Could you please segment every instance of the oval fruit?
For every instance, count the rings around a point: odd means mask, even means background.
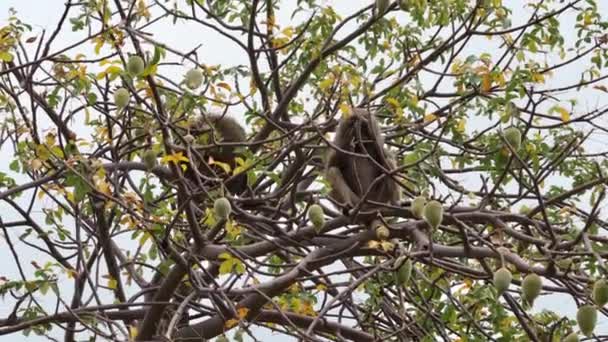
[[[157,154],[152,150],[146,150],[141,157],[146,169],[149,170],[153,169],[157,164]]]
[[[502,267],[494,273],[493,279],[493,283],[496,289],[499,296],[501,295],[508,289],[512,279],[512,275],[510,271],[506,268]]]
[[[597,321],[597,312],[594,306],[588,305],[584,305],[578,309],[576,318],[580,329],[583,334],[588,337],[592,337]]]
[[[390,233],[389,229],[385,226],[384,225],[380,225],[375,229],[376,237],[380,240],[385,240],[389,238],[390,237]]]
[[[426,204],[426,198],[423,196],[417,196],[411,203],[411,210],[415,218],[422,218],[424,210],[424,208]]]
[[[191,144],[195,141],[195,137],[193,135],[189,134],[188,134],[183,137],[185,141],[187,144]]]
[[[522,136],[520,130],[515,127],[510,127],[506,129],[505,129],[503,133],[505,139],[509,144],[512,148],[515,151],[519,150],[520,146],[521,146]]]
[[[533,305],[534,301],[539,295],[541,291],[542,287],[542,279],[536,273],[531,273],[524,278],[522,282],[522,297],[525,301],[531,305]]]
[[[126,107],[128,104],[130,100],[130,95],[129,91],[125,88],[118,88],[114,93],[114,101],[116,106],[121,109]]]
[[[579,338],[577,334],[578,333],[572,332],[563,339],[563,342],[579,342]]]
[[[398,285],[400,285],[404,286],[408,283],[410,278],[411,278],[412,268],[413,270],[413,264],[411,259],[407,259],[399,268],[397,272],[397,281]]]
[[[142,74],[145,68],[145,64],[143,59],[136,55],[132,55],[134,56],[130,56],[127,62],[127,70],[130,74],[134,76],[138,76]]]
[[[433,200],[427,203],[424,208],[424,219],[430,226],[433,230],[437,228],[441,223],[443,218],[443,208],[441,203]]]
[[[308,211],[308,217],[317,232],[321,231],[325,223],[324,214],[323,208],[319,205],[318,204],[314,204],[312,205],[311,205]]]
[[[221,198],[216,199],[214,203],[214,211],[216,216],[220,219],[227,219],[229,216],[231,212],[231,205],[227,198],[223,197],[219,197]]]
[[[201,85],[203,81],[203,75],[201,71],[197,69],[191,69],[186,73],[185,78],[185,82],[187,87],[192,90],[196,89],[201,86]]]
[[[593,298],[595,302],[599,307],[603,307],[607,302],[608,304],[608,284],[605,280],[601,279],[603,280],[596,281],[594,285],[593,292]]]

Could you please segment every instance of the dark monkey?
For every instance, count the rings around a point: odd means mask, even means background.
[[[227,175],[221,167],[208,164],[211,159],[217,162],[228,164],[233,171],[236,166],[235,158],[239,156],[238,146],[229,145],[201,148],[196,146],[230,143],[236,144],[246,142],[247,138],[244,128],[235,120],[229,117],[216,114],[210,114],[206,113],[192,118],[189,123],[189,130],[183,132],[185,140],[191,139],[189,145],[198,153],[191,153],[191,161],[183,176],[190,181],[194,188],[211,187],[215,185],[209,178],[219,178],[224,179],[226,187],[232,194],[238,194],[245,190],[247,181],[246,174],[240,174],[228,180],[232,175]],[[175,306],[168,306],[155,329],[159,335],[164,334],[170,320],[174,313]],[[178,303],[194,289],[181,283],[173,295],[174,302]],[[150,282],[150,287],[157,287],[161,285],[165,276],[157,271]],[[157,289],[148,292],[143,296],[146,302],[153,301],[156,295]],[[206,192],[199,193],[192,199],[201,205],[206,199]],[[185,311],[178,325],[179,327],[188,324],[188,315]],[[187,134],[192,137],[186,138]]]
[[[195,138],[195,142],[200,144],[209,145],[216,143],[222,144],[227,143],[241,143],[247,140],[246,134],[244,128],[235,120],[225,115],[213,114],[205,114],[195,117],[190,123],[190,134]],[[208,165],[210,157],[215,161],[230,165],[231,171],[236,167],[236,163],[235,159],[238,155],[238,146],[218,146],[210,150],[209,148],[201,149],[195,148],[199,155],[204,159],[191,164],[185,173],[185,177],[197,184],[197,172],[207,177],[214,177],[219,176],[225,179],[232,175],[226,175],[222,168],[216,165]],[[226,184],[227,189],[233,194],[237,194],[243,191],[246,187],[246,175],[243,173],[231,178]]]
[[[384,139],[375,116],[367,110],[361,109],[353,109],[352,115],[342,118],[337,128],[333,143],[335,147],[331,146],[327,157],[326,168],[326,176],[332,187],[329,197],[347,208],[354,208],[367,193],[365,199],[386,204],[397,204],[400,199],[400,189],[397,183],[386,173],[395,169],[396,165],[392,156],[384,147]],[[365,212],[374,206],[366,204],[361,207]],[[380,176],[384,177],[371,186],[373,182]]]

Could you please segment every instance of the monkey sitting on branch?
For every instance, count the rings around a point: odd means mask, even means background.
[[[188,124],[188,134],[184,135],[184,140],[193,147],[190,164],[185,173],[186,178],[200,187],[209,184],[208,180],[222,178],[225,182],[226,188],[233,194],[238,194],[245,190],[247,179],[244,173],[233,176],[226,173],[222,165],[228,165],[231,171],[237,166],[235,158],[239,156],[237,144],[246,142],[247,138],[244,128],[234,119],[225,115],[204,113],[206,114],[190,117]],[[199,147],[205,144],[205,148]]]
[[[328,196],[346,209],[351,209],[359,205],[363,211],[373,209],[374,205],[367,203],[358,203],[363,199],[384,204],[398,204],[401,197],[401,192],[398,184],[389,173],[396,168],[395,159],[384,147],[384,140],[375,115],[364,109],[353,109],[351,115],[340,120],[334,139],[326,160],[326,177],[333,188]],[[371,220],[365,219],[366,224]]]

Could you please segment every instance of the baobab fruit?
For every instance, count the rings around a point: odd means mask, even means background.
[[[308,217],[309,219],[312,223],[315,229],[315,231],[319,232],[323,227],[325,222],[323,209],[320,205],[316,204],[314,204],[309,207],[308,212]]]
[[[376,14],[378,17],[383,15],[386,11],[388,8],[390,4],[390,0],[376,0]]]
[[[114,93],[114,99],[115,105],[119,108],[125,108],[128,104],[130,100],[130,94],[128,90],[124,88],[118,88]]]
[[[574,332],[572,332],[563,339],[563,342],[579,342],[578,334]]]
[[[430,226],[434,230],[441,224],[443,217],[443,208],[441,203],[433,200],[429,202],[425,205],[423,214],[425,220]]]
[[[522,138],[520,130],[515,127],[510,127],[506,129],[505,129],[503,133],[505,139],[509,144],[515,152],[516,151],[520,149]]]
[[[588,337],[591,337],[597,322],[597,312],[594,306],[588,305],[584,305],[578,309],[576,318],[580,329],[583,334]]]
[[[152,150],[146,150],[141,157],[143,162],[146,169],[149,170],[153,169],[157,164],[157,154]]]
[[[397,272],[397,281],[398,285],[402,285],[405,286],[408,282],[411,277],[412,270],[413,266],[412,260],[408,259],[400,266]]]
[[[216,217],[217,217],[221,219],[227,219],[229,216],[231,212],[231,205],[227,198],[223,197],[219,197],[221,198],[216,199],[214,203],[214,210]]]
[[[134,56],[130,56],[127,62],[127,70],[130,74],[134,76],[138,76],[142,74],[145,68],[144,60],[140,57],[136,55],[132,55]]]
[[[191,69],[186,73],[185,78],[185,82],[187,87],[192,90],[196,89],[201,86],[203,79],[203,75],[201,71],[197,69]]]
[[[416,196],[411,203],[411,210],[415,218],[422,218],[424,210],[424,208],[426,204],[426,198],[423,196]]]
[[[542,279],[536,273],[531,273],[524,278],[522,282],[522,297],[525,301],[531,305],[533,305],[534,300],[538,297],[541,291],[542,287]]]
[[[510,271],[506,268],[502,267],[494,273],[493,278],[493,282],[494,286],[496,289],[499,296],[501,295],[508,289],[512,279],[512,275]]]
[[[187,144],[192,144],[194,142],[195,138],[193,135],[189,134],[188,134],[183,137]]]
[[[603,280],[596,281],[594,285],[593,292],[593,298],[595,302],[600,308],[604,306],[608,301],[608,284],[605,280],[601,279]]]
[[[384,240],[388,239],[390,235],[390,231],[389,230],[386,226],[382,225],[380,225],[375,229],[376,237],[380,240]]]

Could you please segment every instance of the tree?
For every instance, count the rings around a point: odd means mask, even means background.
[[[559,341],[572,332],[581,335],[574,313],[546,308],[541,299],[551,293],[582,308],[584,332],[593,331],[595,313],[604,320],[607,224],[601,217],[607,179],[605,82],[608,63],[608,22],[603,19],[597,1],[518,1],[410,0],[339,4],[325,1],[67,0],[54,30],[46,33],[12,14],[0,31],[0,147],[10,159],[0,171],[1,225],[8,266],[16,271],[0,279],[0,292],[10,309],[0,321],[0,334],[33,333],[73,340],[85,338],[117,340],[212,339],[268,337],[268,331],[309,341],[343,340],[362,341]],[[338,120],[349,116],[353,108],[366,108],[378,115],[387,148],[397,156],[396,179],[405,196],[399,205],[378,206],[377,213],[389,235],[379,238],[371,228],[357,221],[357,209],[340,208],[327,197],[331,186],[323,174],[323,162]],[[227,190],[222,177],[207,177],[200,184],[183,175],[197,167],[201,157],[185,146],[195,140],[201,150],[236,147],[242,152],[233,165],[209,159],[204,161],[229,176],[246,174],[247,190],[235,194]],[[189,122],[197,113],[221,112],[246,123],[247,142],[226,145],[218,134],[187,137]],[[424,206],[415,215],[410,206],[415,196],[421,202],[436,200],[444,207],[435,230],[426,223]],[[213,207],[218,197],[230,204],[219,218]],[[241,58],[242,64],[208,62],[235,57]],[[65,32],[78,38],[65,45]],[[608,340],[595,328],[597,339]]]

